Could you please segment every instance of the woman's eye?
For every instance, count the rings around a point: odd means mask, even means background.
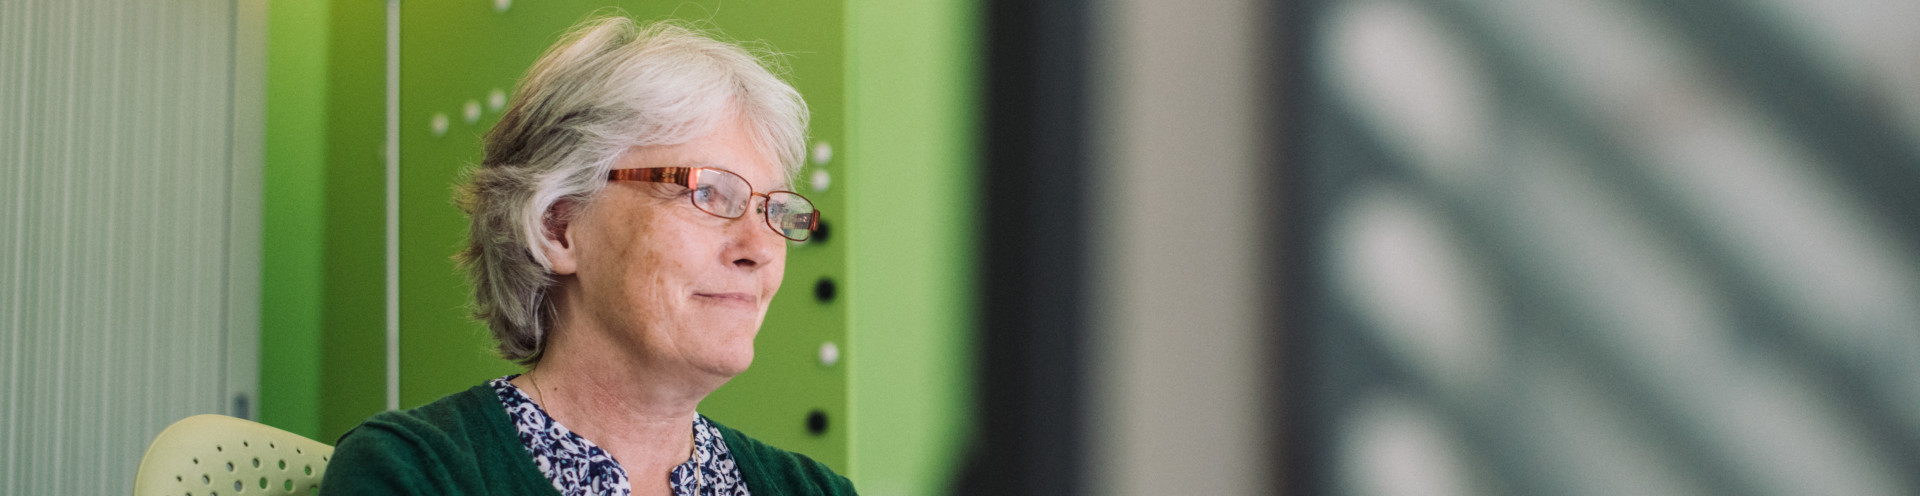
[[[709,203],[717,199],[718,193],[714,187],[702,185],[692,191],[694,201],[701,203]]]

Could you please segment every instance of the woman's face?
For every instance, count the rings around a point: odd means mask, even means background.
[[[614,344],[652,366],[704,372],[729,378],[745,370],[753,359],[753,339],[783,278],[786,241],[766,225],[759,196],[745,215],[731,220],[706,213],[691,205],[686,187],[662,183],[611,181],[602,195],[577,215],[569,228],[573,241],[579,290],[587,325],[609,333]],[[758,193],[785,188],[777,162],[761,153],[751,140],[745,119],[735,116],[705,136],[680,144],[631,148],[613,168],[708,167],[728,170],[746,179]]]

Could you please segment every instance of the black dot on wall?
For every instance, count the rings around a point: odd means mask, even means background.
[[[823,243],[827,241],[830,234],[829,223],[824,220],[820,220],[808,239],[809,242]]]
[[[814,435],[821,435],[825,433],[828,427],[828,418],[826,414],[823,410],[815,409],[808,414],[806,418],[806,425],[808,432]]]
[[[823,277],[816,284],[814,288],[814,295],[819,302],[825,303],[830,302],[835,298],[837,291],[836,285],[832,279]]]

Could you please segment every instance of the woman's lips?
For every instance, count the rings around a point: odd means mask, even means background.
[[[750,305],[755,304],[757,299],[750,294],[746,293],[726,292],[696,292],[695,296],[709,300],[724,303],[736,303]]]

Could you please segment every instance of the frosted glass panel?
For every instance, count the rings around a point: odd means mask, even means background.
[[[255,298],[235,294],[257,291],[254,253],[258,227],[236,229],[247,206],[234,200],[257,198],[258,158],[235,147],[236,1],[28,1],[0,0],[0,494],[126,494],[146,444],[169,423],[196,413],[241,414],[251,382],[253,361],[230,359],[235,342],[250,343],[258,331],[234,315],[256,313],[235,303]]]

